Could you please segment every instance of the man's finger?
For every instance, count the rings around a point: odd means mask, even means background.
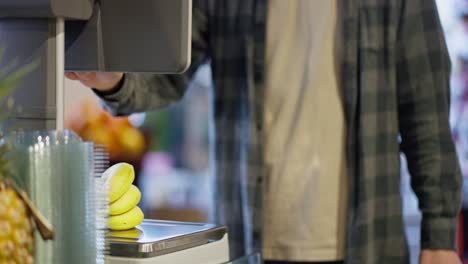
[[[73,80],[78,80],[78,78],[74,72],[65,72],[65,75],[68,79]]]
[[[77,72],[75,73],[77,77],[81,80],[86,81],[88,81],[95,78],[96,74],[95,72]]]

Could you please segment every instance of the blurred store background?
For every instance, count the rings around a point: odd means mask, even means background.
[[[142,191],[142,207],[147,218],[154,218],[187,221],[207,221],[213,205],[211,182],[213,178],[212,140],[214,136],[212,132],[211,85],[211,73],[209,65],[200,68],[182,101],[161,111],[136,114],[126,117],[112,117],[101,109],[98,101],[91,91],[72,81],[66,80],[66,126],[73,130],[86,140],[90,140],[106,145],[110,151],[111,162],[125,161],[133,164],[137,170],[136,183]],[[447,43],[453,65],[451,109],[451,125],[458,152],[463,175],[467,180],[468,174],[468,0],[437,0],[440,16],[447,39]],[[419,251],[419,225],[421,216],[418,207],[417,199],[411,189],[405,161],[402,155],[402,185],[403,203],[407,235],[412,257],[412,263],[416,264]],[[468,197],[468,187],[465,182],[465,196]],[[468,210],[468,198],[464,205],[464,209]]]
[[[468,154],[468,0],[438,0],[438,6],[443,26],[452,63],[451,94],[451,108],[450,119],[453,137],[455,141],[462,174],[464,179],[463,190],[464,199],[460,218],[459,233],[462,236],[458,238],[465,264],[468,263],[468,252],[467,248],[468,234]]]

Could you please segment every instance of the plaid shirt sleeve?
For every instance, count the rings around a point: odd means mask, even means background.
[[[403,3],[397,45],[397,76],[399,123],[402,140],[401,149],[407,156],[412,186],[419,199],[419,206],[423,214],[423,219],[421,225],[421,248],[426,249],[453,249],[455,245],[455,237],[457,222],[457,217],[461,203],[461,190],[462,180],[459,170],[448,121],[449,109],[449,91],[450,63],[441,26],[437,14],[437,9],[434,0],[407,0]]]
[[[191,76],[195,73],[199,66],[207,60],[208,38],[208,17],[207,12],[208,8],[208,4],[206,0],[193,0],[192,17],[192,50],[191,65],[185,74],[181,75],[177,74],[170,74],[166,75],[146,73],[126,73],[121,87],[115,93],[109,94],[105,94],[95,93],[102,99],[104,108],[114,115],[126,115],[132,113],[158,109],[169,105],[179,100],[184,94]]]

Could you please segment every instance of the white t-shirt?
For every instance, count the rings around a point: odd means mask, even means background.
[[[338,79],[339,74],[335,46],[338,22],[336,0],[270,0],[268,8],[266,58],[266,93],[264,125],[267,130],[266,137],[265,155],[268,172],[264,192],[263,257],[267,260],[313,261],[331,261],[344,259],[344,248],[346,237],[347,179],[345,153],[345,120]]]

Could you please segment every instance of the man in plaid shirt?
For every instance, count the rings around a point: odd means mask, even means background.
[[[68,77],[93,88],[113,114],[122,115],[164,107],[182,97],[191,76],[201,64],[210,60],[213,74],[216,141],[215,221],[228,226],[232,259],[260,250],[271,263],[287,263],[291,262],[372,264],[377,263],[409,263],[408,251],[404,233],[400,192],[400,150],[407,156],[412,186],[418,197],[423,217],[421,225],[421,263],[460,263],[455,253],[456,220],[461,201],[461,180],[448,123],[450,64],[434,0],[337,0],[325,7],[329,1],[300,1],[232,0],[193,0],[192,65],[185,75],[126,74],[116,73],[67,73]],[[308,163],[307,169],[295,174],[296,167],[288,167],[289,162],[269,163],[273,139],[284,143],[285,153],[302,156],[301,164]],[[325,138],[329,134],[337,139],[336,149],[341,149],[339,138],[343,130],[343,150],[335,155],[324,154],[328,148],[319,148],[321,141],[333,144]],[[344,200],[346,205],[334,203],[331,208],[340,212],[336,215],[325,206],[311,210],[308,206],[335,200]],[[327,161],[343,163],[345,168],[336,175],[324,174],[342,165],[325,166]],[[279,126],[293,119],[306,121],[293,123],[295,127],[316,125],[310,130]],[[272,188],[283,195],[282,186],[294,191],[279,198],[271,194]],[[321,186],[331,186],[332,200],[321,199],[325,192]],[[307,119],[303,112],[320,121],[320,111],[331,117],[323,122]],[[303,148],[292,140],[296,137],[313,142]],[[337,97],[332,87],[339,87],[340,106],[331,106]],[[330,133],[324,127],[335,120],[338,129]],[[318,220],[322,211],[339,219]],[[337,53],[330,52],[330,42],[337,45]],[[277,90],[286,81],[297,84]],[[295,189],[303,199],[314,198],[306,201],[296,200]],[[286,173],[278,177],[278,169],[283,166]],[[343,181],[347,182],[344,190],[337,187]],[[289,143],[301,149],[298,155]],[[336,225],[331,222],[344,219],[344,223]],[[300,104],[304,98],[311,98],[307,104]],[[285,139],[281,131],[294,136]],[[316,105],[332,110],[329,114]],[[313,177],[325,179],[325,185]],[[277,223],[270,216],[281,218]],[[284,113],[291,108],[294,114]],[[322,234],[333,235],[332,240]]]

